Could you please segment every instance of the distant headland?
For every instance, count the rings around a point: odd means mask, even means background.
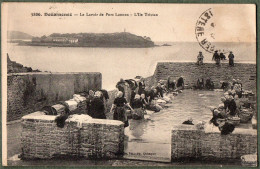
[[[37,46],[58,47],[111,47],[132,48],[144,48],[153,47],[155,46],[154,42],[150,39],[150,37],[143,36],[139,36],[132,34],[128,32],[120,32],[116,33],[68,33],[66,34],[54,33],[48,36],[37,37],[33,37],[31,41],[30,42],[26,41],[23,41],[19,42],[19,45],[26,46]]]

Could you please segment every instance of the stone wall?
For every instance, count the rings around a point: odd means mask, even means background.
[[[20,73],[18,74],[8,74],[7,79],[7,121],[10,121],[20,119],[24,115],[40,110],[44,106],[53,104],[57,102],[66,100],[72,97],[73,94],[92,89],[94,90],[101,89],[102,79],[101,73]]]
[[[22,131],[21,135],[22,149],[22,157],[25,159],[48,159],[56,157],[60,157],[93,158],[113,158],[118,156],[118,154],[122,154],[124,150],[124,146],[123,142],[124,138],[124,126],[122,122],[114,120],[93,119],[87,115],[73,115],[73,117],[67,119],[64,127],[62,128],[56,126],[55,120],[56,116],[44,115],[44,112],[36,112],[31,114],[27,115],[22,118]]]
[[[197,130],[195,126],[184,125],[180,125],[179,127],[172,130],[172,160],[189,159],[194,159],[214,160],[218,160],[239,159],[243,155],[249,154],[253,154],[257,152],[257,130],[253,129],[247,129],[235,128],[232,134],[226,135],[221,135],[217,127],[207,127],[210,129],[201,130]]]
[[[244,89],[249,90],[256,92],[256,64],[242,63],[236,63],[234,67],[230,67],[227,63],[222,63],[220,67],[213,63],[206,63],[203,65],[198,65],[193,62],[182,62],[178,63],[170,62],[158,62],[157,66],[154,74],[156,81],[162,80],[166,80],[170,76],[177,80],[181,76],[185,77],[184,78],[185,85],[188,85],[188,87],[191,87],[197,83],[197,78],[203,78],[205,80],[210,77],[218,89],[221,86],[220,81],[232,81],[232,79],[239,79],[242,81]]]

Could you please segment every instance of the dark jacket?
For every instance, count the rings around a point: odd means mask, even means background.
[[[222,53],[220,53],[220,58],[221,60],[225,60],[226,58],[226,56]]]
[[[139,108],[143,108],[143,104],[141,100],[140,99],[136,100],[138,99],[135,99],[132,104],[132,108],[134,109]]]
[[[146,91],[145,95],[146,97],[146,101],[147,99],[150,103],[153,99],[154,100],[156,94],[155,93],[153,90],[148,90],[150,91]],[[149,96],[149,100],[148,98]]]
[[[176,84],[175,83],[168,80],[167,83],[168,90],[169,89],[175,89]]]
[[[156,88],[157,92],[157,96],[159,96],[159,93],[162,98],[163,96],[163,88],[158,86]]]
[[[220,55],[218,53],[214,53],[213,56],[212,60],[215,60],[220,59]]]
[[[203,79],[198,79],[197,82],[197,86],[203,86],[204,88],[204,79],[202,78]]]
[[[230,59],[234,59],[234,55],[233,54],[229,54],[228,57]]]
[[[99,98],[94,98],[91,103],[90,111],[93,118],[104,119],[106,119],[105,113],[105,109],[103,101]]]
[[[228,106],[227,106],[230,112],[230,115],[234,116],[236,112],[237,107],[235,102],[236,101],[232,100],[230,102],[229,100]]]
[[[140,95],[144,93],[145,93],[145,83],[143,82],[139,82],[138,94]]]
[[[101,89],[102,90],[98,90],[102,92],[102,100],[104,98],[106,100],[110,99],[109,98],[109,96],[107,90]]]
[[[130,101],[130,102],[131,107],[134,100],[136,93],[133,89],[131,92]]]
[[[184,85],[184,79],[181,77],[180,77],[177,82],[177,87],[180,87]]]
[[[229,85],[229,83],[227,82],[223,82],[221,88],[222,89],[224,89],[228,87]]]
[[[118,107],[123,107],[127,102],[125,98],[123,97],[119,98],[118,96],[116,99],[115,97],[114,104]]]

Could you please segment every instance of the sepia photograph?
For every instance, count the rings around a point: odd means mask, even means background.
[[[69,167],[82,166],[136,166],[215,166],[258,167],[257,116],[257,39],[256,4],[145,3],[82,3],[28,2],[1,2],[1,26],[2,106],[2,165],[7,166],[65,166]]]

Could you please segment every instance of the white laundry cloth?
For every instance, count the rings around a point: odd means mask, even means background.
[[[69,110],[72,111],[76,110],[77,108],[78,103],[74,100],[73,99],[69,99],[71,100],[65,101],[69,106]]]
[[[166,101],[161,99],[158,99],[157,101],[158,105],[160,103],[166,103]]]
[[[73,96],[73,100],[74,100],[78,103],[82,102],[86,100],[86,98],[77,94],[74,94]]]
[[[74,115],[70,115],[68,119],[69,123],[71,121],[75,122],[76,121],[77,122],[77,126],[78,128],[82,128],[82,123],[85,122],[86,122],[92,119],[93,118],[88,115],[83,114],[79,115],[75,114]]]

